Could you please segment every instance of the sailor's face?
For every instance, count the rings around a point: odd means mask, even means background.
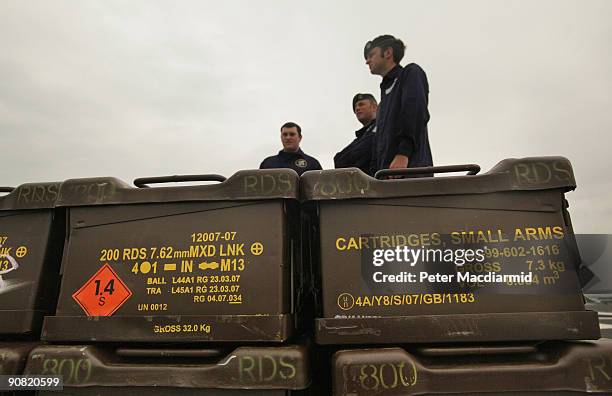
[[[296,127],[285,127],[281,129],[281,141],[283,145],[283,150],[293,152],[298,151],[300,142],[301,142],[301,137],[298,132]]]
[[[363,99],[358,101],[357,101],[354,108],[354,112],[358,121],[365,125],[372,121],[376,116],[377,107],[376,103],[369,99]]]
[[[368,53],[366,59],[366,63],[370,70],[371,74],[380,75],[385,71],[386,67],[386,61],[383,55],[383,50],[379,47],[373,47]]]

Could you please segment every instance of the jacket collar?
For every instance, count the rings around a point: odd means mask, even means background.
[[[286,157],[292,157],[299,156],[303,156],[304,154],[301,149],[300,147],[297,152],[287,152],[283,150],[280,150],[279,152],[279,156]]]
[[[394,80],[398,77],[401,72],[403,68],[398,64],[390,71],[384,76],[380,85],[381,89],[384,87],[391,85]]]
[[[371,130],[376,123],[376,119],[373,119],[371,122],[355,132],[356,137],[359,138],[363,135],[366,131]]]

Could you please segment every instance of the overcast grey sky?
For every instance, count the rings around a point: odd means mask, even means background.
[[[378,98],[380,77],[370,75],[362,56],[364,42],[386,32],[403,39],[407,46],[405,61],[421,64],[430,81],[430,137],[435,164],[479,163],[485,171],[504,158],[561,154],[572,161],[579,188],[568,196],[576,232],[612,232],[611,166],[612,98],[612,1],[398,1],[394,2],[338,1],[329,2],[249,1],[44,1],[0,0],[0,135],[2,143],[1,186],[36,181],[53,181],[76,177],[115,176],[129,182],[136,177],[173,174],[218,173],[228,176],[240,169],[257,168],[263,158],[280,150],[279,126],[290,119],[303,126],[303,151],[318,158],[325,169],[333,166],[332,156],[349,142],[359,125],[351,112],[351,99],[355,92],[373,92]]]

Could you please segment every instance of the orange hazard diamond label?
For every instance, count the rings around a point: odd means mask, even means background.
[[[133,294],[130,290],[117,275],[108,263],[107,263],[99,270],[79,289],[72,296],[85,312],[89,316],[110,316]]]

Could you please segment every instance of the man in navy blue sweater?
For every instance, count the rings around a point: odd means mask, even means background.
[[[321,170],[322,168],[319,162],[314,158],[305,154],[299,146],[302,139],[301,128],[298,124],[291,122],[286,122],[281,128],[281,141],[283,145],[283,149],[277,155],[268,157],[260,164],[260,169],[285,168],[289,168],[294,170],[300,175],[305,172],[311,170]]]
[[[428,110],[428,99],[429,87],[426,75],[422,68],[415,63],[411,63],[404,67],[398,65],[404,56],[405,46],[402,41],[390,35],[383,35],[376,38],[365,45],[364,56],[371,73],[383,77],[380,87],[381,94],[376,123],[376,140],[373,154],[374,158],[373,165],[374,171],[389,168],[399,168],[432,166],[433,162],[429,143],[427,126],[430,116]]]
[[[373,175],[371,167],[372,151],[376,128],[376,122],[377,102],[373,95],[368,93],[358,93],[353,97],[352,104],[353,112],[363,127],[355,132],[356,138],[347,146],[341,151],[336,154],[334,158],[334,164],[336,168],[340,168],[357,167],[367,174]]]

